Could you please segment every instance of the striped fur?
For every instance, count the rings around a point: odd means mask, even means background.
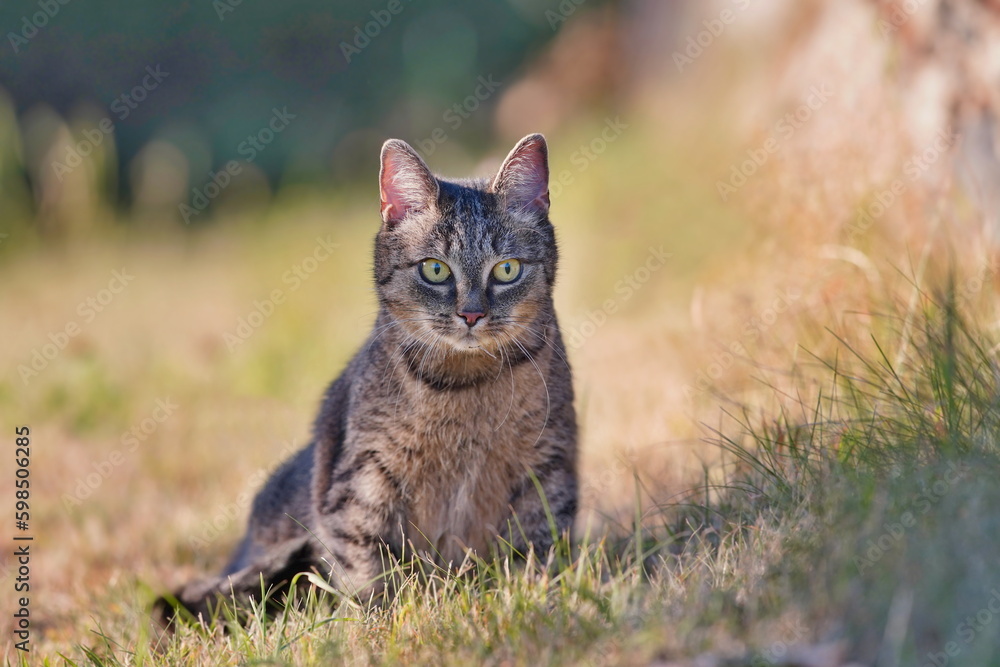
[[[571,376],[552,303],[557,257],[553,228],[548,219],[547,156],[543,137],[531,134],[516,146],[492,181],[447,181],[435,178],[410,146],[392,139],[383,148],[380,182],[383,224],[375,239],[374,272],[380,310],[370,337],[325,394],[311,443],[276,472],[255,500],[246,536],[221,576],[190,585],[176,595],[182,606],[202,614],[219,594],[259,595],[261,580],[276,585],[300,569],[316,568],[344,591],[363,599],[381,591],[380,577],[387,554],[421,553],[443,564],[458,564],[468,551],[487,556],[501,537],[522,553],[547,550],[553,544],[550,523],[532,477],[539,481],[559,532],[570,531],[577,507],[576,430]],[[454,274],[448,283],[435,286],[420,276],[420,262],[428,257],[446,262]],[[500,284],[489,276],[494,265],[512,257],[522,262],[522,276],[511,284]],[[484,312],[485,316],[471,327],[459,312]]]

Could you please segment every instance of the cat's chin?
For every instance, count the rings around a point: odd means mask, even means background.
[[[496,350],[492,344],[493,342],[490,336],[477,335],[471,331],[454,337],[449,336],[447,339],[450,346],[453,351],[465,357],[472,356],[479,356],[492,358],[496,358]]]
[[[459,339],[451,341],[451,345],[455,351],[465,354],[475,354],[477,353],[492,356],[492,353],[484,346],[482,341],[468,333]]]

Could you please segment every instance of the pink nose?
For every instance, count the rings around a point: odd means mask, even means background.
[[[459,313],[460,316],[464,318],[468,326],[471,327],[476,324],[478,320],[485,316],[485,313],[479,312],[466,312],[464,311]]]

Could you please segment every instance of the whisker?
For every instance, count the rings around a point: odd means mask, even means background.
[[[437,336],[438,334],[432,330],[428,330],[412,341],[403,351],[400,356],[400,361],[408,350],[417,345],[422,343],[423,339],[429,336]],[[405,384],[405,380],[399,382],[399,386],[394,401],[394,419],[398,414],[399,401]],[[411,372],[413,360],[412,358],[407,361],[407,372]],[[398,359],[396,363],[393,367],[393,372],[399,366]]]
[[[520,348],[534,368],[542,383],[546,396],[546,408],[545,419],[537,437],[533,445],[537,445],[543,434],[547,425],[551,408],[551,401],[545,378],[538,366],[531,355],[517,339],[513,339],[514,343]]]
[[[505,423],[511,412],[515,396],[515,387],[513,369],[513,364],[508,361],[508,367],[510,371],[511,383],[511,395],[509,405],[506,413],[503,419],[500,423],[494,430],[495,431],[499,430],[503,425]],[[499,348],[501,356],[503,355],[503,347]],[[502,372],[503,365],[501,361],[500,372]]]
[[[418,376],[423,377],[424,367],[431,353],[437,354],[438,350],[436,344],[442,336],[436,332],[433,332],[435,336],[432,342],[424,347],[423,353],[420,364],[417,371]]]
[[[374,336],[367,347],[366,351],[370,349],[373,344],[377,341],[380,336],[393,327],[398,326],[406,322],[434,321],[433,318],[406,318],[404,319],[397,319],[379,327],[376,327],[373,331]]]
[[[543,334],[527,326],[510,321],[506,323],[519,328],[523,329],[541,341],[559,356],[559,357],[568,369],[570,366],[569,361],[564,352],[555,345],[554,341]]]
[[[420,341],[424,334],[414,338],[409,334],[404,331],[404,339],[400,341],[390,354],[381,380],[384,384],[388,370],[389,363],[393,360],[393,357],[397,352],[401,355],[400,358],[410,349]],[[398,359],[393,368],[395,371],[395,365],[398,365]]]

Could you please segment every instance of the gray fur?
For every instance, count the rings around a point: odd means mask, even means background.
[[[279,586],[297,571],[315,568],[342,590],[363,599],[380,592],[384,556],[418,552],[445,565],[459,563],[469,550],[484,557],[503,539],[524,555],[531,549],[544,554],[552,544],[550,524],[532,476],[539,480],[559,532],[570,531],[577,505],[576,430],[571,375],[551,300],[557,261],[554,231],[548,219],[547,148],[541,135],[530,135],[517,144],[492,182],[473,180],[454,182],[436,179],[411,147],[395,139],[383,146],[380,180],[383,224],[375,239],[374,272],[380,310],[370,337],[325,394],[311,444],[280,467],[255,500],[246,535],[220,576],[186,586],[175,597],[191,612],[206,614],[218,595],[259,596],[262,584]],[[445,261],[454,274],[446,284],[432,284],[420,276],[420,261],[429,258]],[[508,285],[490,278],[494,264],[512,257],[521,261],[521,277]],[[486,313],[471,326],[461,312]]]

